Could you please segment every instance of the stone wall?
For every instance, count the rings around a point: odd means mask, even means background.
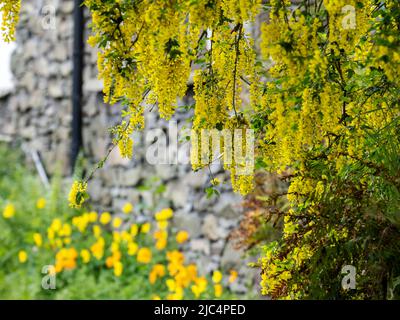
[[[16,86],[11,95],[0,100],[0,134],[22,140],[39,152],[47,172],[50,176],[60,169],[65,176],[70,175],[69,156],[71,141],[71,113],[73,10],[73,0],[31,0],[22,2],[21,18],[17,34],[17,47],[12,59],[12,70],[15,77]],[[157,209],[170,205],[175,211],[174,227],[188,229],[191,239],[186,248],[188,258],[198,263],[204,272],[220,267],[227,269],[244,265],[239,252],[235,251],[227,240],[229,233],[237,224],[241,214],[240,197],[232,193],[228,177],[217,164],[213,169],[214,174],[227,183],[221,186],[221,197],[207,199],[204,189],[209,185],[209,177],[206,171],[192,172],[189,165],[150,165],[145,158],[147,147],[144,134],[137,133],[135,141],[134,159],[127,161],[119,156],[118,150],[113,151],[104,168],[98,171],[88,187],[92,205],[99,210],[108,210],[118,215],[124,203],[128,201],[135,205],[138,220],[148,219]],[[85,45],[85,53],[83,115],[83,131],[84,151],[89,163],[93,164],[103,158],[110,145],[110,136],[107,129],[119,120],[119,109],[114,106],[104,105],[101,92],[102,84],[97,78],[96,51]],[[167,128],[168,124],[153,111],[146,118],[146,133],[153,129]],[[187,114],[178,112],[174,119],[180,127],[187,125]],[[55,25],[51,19],[52,8],[55,8]],[[244,289],[240,284],[235,288],[240,291]],[[163,193],[155,192],[155,188],[161,191],[165,189]],[[86,27],[86,39],[89,32]]]

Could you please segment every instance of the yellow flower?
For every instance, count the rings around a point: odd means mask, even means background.
[[[27,253],[25,252],[27,251],[21,250],[20,252],[19,250],[18,257],[20,263],[25,263],[27,261],[28,257]]]
[[[82,250],[81,251],[80,255],[82,259],[82,260],[85,264],[89,262],[91,257],[91,255],[89,251],[90,250],[84,249]]]
[[[36,207],[39,209],[43,209],[46,205],[46,200],[43,198],[39,198],[36,203]]]
[[[144,248],[140,248],[137,254],[137,260],[140,264],[141,263],[147,264],[151,262],[152,257],[152,253],[150,249],[145,247]]]
[[[130,233],[125,230],[123,232],[122,230],[121,237],[124,242],[128,242],[131,241],[132,237]]]
[[[62,226],[62,223],[60,219],[56,218],[57,219],[53,219],[52,224],[50,226],[51,229],[55,232],[61,231],[60,230]]]
[[[136,254],[138,250],[138,244],[134,242],[130,242],[129,244],[128,242],[128,255],[132,256]]]
[[[96,212],[93,211],[88,214],[89,218],[89,220],[88,218],[89,222],[93,223],[97,221],[97,217],[98,217]]]
[[[218,186],[220,184],[220,180],[217,178],[215,178],[211,180],[211,184],[214,186]]]
[[[189,237],[189,233],[186,231],[179,231],[176,236],[176,241],[180,244],[181,244],[187,241]]]
[[[172,209],[168,208],[165,209],[163,209],[155,214],[155,219],[158,221],[167,220],[173,217],[173,213]]]
[[[70,207],[75,208],[80,208],[84,201],[87,196],[86,189],[87,191],[87,183],[80,181],[74,181],[74,182],[71,188],[68,199]]]
[[[111,252],[115,253],[115,252],[119,251],[119,249],[120,247],[118,242],[112,242],[111,246],[110,250],[111,248]]]
[[[93,234],[97,239],[101,234],[101,227],[98,225],[94,225],[93,228]]]
[[[192,264],[188,265],[186,269],[187,275],[190,280],[190,281],[194,281],[197,277],[197,266],[195,264]]]
[[[99,237],[96,242],[92,245],[90,249],[94,257],[98,260],[99,260],[103,257],[104,253],[104,247],[105,243],[104,238],[100,237]]]
[[[157,225],[159,229],[164,230],[168,228],[168,221],[164,220],[161,220],[157,222]]]
[[[119,261],[118,261],[114,263],[114,275],[117,277],[121,276],[121,275],[123,271],[123,266],[121,262]]]
[[[220,284],[215,284],[214,287],[214,293],[216,298],[217,298],[221,297],[223,289],[222,285]]]
[[[174,279],[168,279],[166,280],[166,284],[168,288],[168,289],[170,292],[174,292],[176,288],[176,283]]]
[[[195,284],[191,286],[191,290],[193,294],[194,294],[196,298],[199,298],[202,293],[206,290],[207,286],[207,280],[203,277],[199,277],[201,278],[196,278],[194,282],[195,282]]]
[[[146,223],[144,223],[141,227],[141,232],[146,234],[147,233],[149,232],[151,228],[151,224],[148,222]]]
[[[213,273],[212,277],[212,281],[216,284],[221,282],[223,276],[221,272],[219,270],[215,270]]]
[[[42,237],[40,233],[34,233],[33,236],[33,240],[35,244],[37,247],[41,247],[43,242]]]
[[[153,295],[152,300],[161,300],[160,296],[156,295]]]
[[[161,238],[159,239],[158,239],[155,245],[158,250],[162,250],[166,247],[167,243],[167,239],[165,238]]]
[[[134,237],[137,235],[139,228],[137,224],[132,224],[130,230],[131,235]]]
[[[117,217],[113,219],[113,223],[112,224],[114,228],[119,228],[122,224],[123,221],[122,220],[120,217]]]
[[[66,224],[63,224],[61,230],[59,231],[59,235],[62,236],[66,236],[66,237],[70,236],[72,232],[71,227],[68,223],[64,223]]]
[[[230,270],[229,283],[232,283],[237,279],[238,275],[237,271],[233,270]]]
[[[103,212],[100,217],[100,223],[104,225],[108,224],[111,220],[111,214],[108,212]]]
[[[126,202],[122,209],[123,213],[127,214],[131,213],[133,209],[133,205],[131,203],[127,202],[127,204]]]
[[[165,274],[165,269],[164,265],[160,264],[155,264],[157,265],[154,265],[149,275],[149,282],[152,284],[154,284],[158,277],[163,277]]]
[[[13,204],[7,204],[4,209],[3,212],[3,216],[5,219],[9,219],[13,217],[15,214],[15,208]]]

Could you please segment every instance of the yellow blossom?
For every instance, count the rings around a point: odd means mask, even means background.
[[[39,209],[43,209],[46,205],[46,200],[43,198],[39,198],[36,203],[36,207]]]
[[[27,253],[25,252],[27,251],[21,250],[20,252],[19,250],[18,257],[20,263],[25,263],[27,261],[28,257]]]
[[[103,212],[100,216],[100,223],[104,225],[108,224],[111,220],[111,214],[108,212]]]
[[[221,297],[223,289],[222,285],[220,284],[215,284],[214,287],[214,293],[216,298],[217,298]]]
[[[115,217],[117,218],[114,218],[112,224],[114,228],[119,228],[122,224],[123,220],[119,217]]]
[[[128,255],[132,256],[136,254],[138,250],[138,244],[134,242],[130,242],[129,244],[128,242]]]
[[[122,208],[123,213],[127,214],[131,213],[133,209],[133,205],[131,203],[127,202],[127,204],[126,202]]]
[[[216,284],[221,282],[222,280],[223,275],[222,274],[219,270],[215,270],[213,273],[212,277],[212,281]]]
[[[93,230],[93,234],[97,239],[100,236],[102,231],[100,226],[98,225],[94,225],[92,229]]]
[[[3,212],[3,216],[5,219],[9,219],[13,217],[15,214],[15,209],[14,205],[10,203],[11,204],[7,204],[4,208]]]
[[[233,283],[237,278],[238,276],[238,272],[234,270],[230,270],[229,283]]]
[[[42,237],[40,233],[34,233],[33,236],[33,240],[35,244],[37,247],[41,247],[43,242]]]
[[[119,261],[117,261],[114,265],[114,274],[116,277],[120,277],[123,271],[123,264]]]
[[[157,240],[155,245],[158,250],[162,250],[166,247],[167,243],[167,239],[165,238],[161,238]]]
[[[182,231],[184,230],[180,231],[176,234],[176,241],[180,244],[184,243],[185,242],[189,239],[189,233],[186,231]]]
[[[147,264],[151,262],[152,257],[152,253],[150,249],[145,247],[141,248],[140,248],[137,253],[137,261],[140,263]]]
[[[172,209],[168,208],[164,209],[163,209],[155,214],[155,219],[158,221],[168,220],[168,219],[172,218],[173,214],[173,213]]]
[[[140,229],[142,233],[146,234],[150,231],[151,227],[151,225],[148,221],[147,223],[144,223],[141,227],[141,229]]]
[[[91,257],[90,251],[86,249],[82,249],[84,250],[81,250],[80,255],[82,259],[82,260],[85,264],[89,262]]]
[[[168,228],[168,221],[162,220],[158,221],[157,220],[157,225],[159,229],[164,230]]]

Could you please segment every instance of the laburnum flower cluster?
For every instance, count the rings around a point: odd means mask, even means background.
[[[2,37],[5,42],[10,42],[15,41],[15,36],[16,26],[19,20],[19,15],[21,4],[21,0],[2,0],[0,3],[0,11],[2,16],[1,33]]]
[[[255,70],[255,53],[252,40],[244,25],[254,19],[261,5],[261,0],[242,1],[226,0],[210,1],[206,0],[192,1],[179,0],[169,1],[115,1],[85,0],[92,14],[92,26],[94,34],[89,40],[89,44],[100,47],[98,62],[99,76],[104,82],[105,101],[111,103],[121,102],[123,122],[114,128],[115,142],[124,157],[132,156],[133,143],[130,135],[133,130],[143,129],[144,125],[143,113],[146,105],[150,108],[157,104],[161,118],[170,119],[177,107],[177,98],[185,96],[191,72],[195,69],[194,82],[195,115],[192,129],[199,132],[203,129],[230,130],[250,128],[249,122],[244,115],[245,106],[242,102],[241,93],[248,90],[248,86],[257,87],[258,80]],[[235,190],[244,194],[252,189],[252,175],[242,175],[235,169],[243,164],[233,158],[225,162],[225,168],[231,170],[232,183]],[[206,152],[212,153],[211,147],[206,147],[198,153],[196,149],[192,153],[192,160]],[[194,169],[200,169],[197,165],[193,164]],[[202,163],[201,168],[210,163]]]
[[[307,288],[312,285],[322,291],[321,296],[328,294],[314,282],[312,272],[320,270],[316,261],[322,261],[331,247],[336,252],[331,265],[325,264],[325,271],[337,268],[346,253],[344,243],[356,241],[370,221],[375,231],[382,221],[367,218],[370,207],[379,207],[379,212],[392,211],[397,199],[387,188],[398,188],[395,172],[388,153],[398,154],[398,148],[389,143],[386,147],[380,145],[381,138],[386,142],[398,135],[400,59],[399,61],[400,40],[398,31],[400,7],[399,1],[372,1],[324,0],[318,5],[293,6],[291,1],[271,0],[269,4],[269,22],[263,26],[261,47],[264,58],[270,60],[270,66],[267,73],[270,78],[257,108],[261,138],[259,151],[266,168],[277,173],[290,183],[286,194],[291,207],[280,214],[284,217],[283,240],[279,243],[273,243],[265,248],[265,255],[261,260],[263,293],[278,298],[303,298],[307,296]],[[385,196],[386,202],[372,200],[374,192]],[[334,273],[328,276],[335,280],[338,275]],[[353,258],[349,261],[367,261]],[[344,252],[339,254],[339,248],[343,248]],[[367,268],[364,263],[358,268]]]

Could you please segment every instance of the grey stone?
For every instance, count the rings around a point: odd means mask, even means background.
[[[220,238],[221,234],[220,228],[218,226],[218,221],[214,215],[210,214],[208,214],[204,219],[204,221],[201,229],[203,233],[208,239],[213,240],[217,240]]]
[[[63,89],[60,83],[58,82],[54,82],[50,84],[48,90],[49,96],[55,98],[62,98],[64,94],[63,91]]]
[[[170,183],[167,185],[166,197],[171,199],[173,203],[175,208],[181,208],[185,206],[188,201],[189,194],[190,188],[179,181],[175,181]]]
[[[83,90],[87,92],[102,92],[103,88],[103,83],[102,81],[95,78],[93,79],[89,79],[84,81]]]
[[[190,213],[182,210],[178,210],[180,211],[175,212],[173,220],[173,225],[176,229],[180,230],[184,230],[188,231],[191,239],[196,238],[201,235],[201,230],[199,226],[201,225],[201,220],[197,213]]]
[[[210,244],[209,240],[205,239],[192,239],[190,242],[190,249],[195,252],[205,253],[203,254],[208,255],[210,254]]]
[[[235,268],[236,265],[237,267],[238,262],[240,262],[244,253],[242,250],[236,249],[234,247],[231,241],[230,240],[225,247],[223,254],[221,258],[221,268],[229,270],[227,269]]]
[[[222,217],[234,219],[239,217],[241,212],[240,205],[242,199],[240,195],[229,193],[222,193],[213,209],[218,215]]]

